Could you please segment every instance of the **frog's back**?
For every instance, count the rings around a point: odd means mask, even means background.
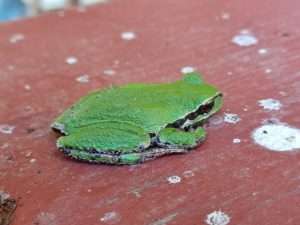
[[[111,88],[94,92],[84,97],[77,103],[56,120],[62,123],[69,129],[103,121],[124,121],[131,122],[140,126],[150,133],[156,133],[167,124],[172,123],[193,111],[205,100],[218,92],[216,88],[205,84],[192,84],[181,80],[173,83],[161,84],[129,84],[124,86]]]

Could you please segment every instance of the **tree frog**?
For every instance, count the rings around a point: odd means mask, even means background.
[[[175,153],[184,153],[194,148],[204,141],[206,134],[202,126],[207,119],[222,107],[222,93],[215,87],[204,82],[199,73],[193,72],[184,75],[182,79],[169,83],[159,83],[153,84],[133,83],[122,86],[109,88],[92,92],[82,98],[58,117],[51,126],[55,130],[63,134],[57,141],[57,147],[66,155],[76,159],[93,163],[122,164],[136,164],[168,154]]]

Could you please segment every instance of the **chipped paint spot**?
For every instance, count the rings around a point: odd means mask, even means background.
[[[30,163],[35,163],[37,160],[35,158],[31,158],[33,159],[30,159]]]
[[[31,89],[31,86],[27,84],[25,86],[24,84],[24,89],[28,91],[32,90]]]
[[[0,133],[7,134],[12,134],[15,128],[16,127],[11,125],[5,124],[0,124]]]
[[[174,175],[169,177],[168,176],[167,181],[171,184],[176,184],[181,182],[181,177],[177,176],[178,175]]]
[[[208,119],[210,125],[216,126],[221,125],[224,121],[223,117],[219,115],[215,115],[211,117],[210,116],[209,121]]]
[[[167,216],[152,223],[149,225],[166,225],[174,219],[177,215],[177,213],[173,213],[175,214],[171,214]]]
[[[83,75],[82,75],[76,78],[76,82],[77,81],[81,83],[88,83],[89,81],[89,75],[85,74]]]
[[[206,223],[209,225],[225,225],[229,224],[230,220],[230,217],[228,215],[221,211],[215,211],[207,215]]]
[[[238,138],[234,138],[232,142],[235,144],[241,143],[241,139]]]
[[[227,74],[228,75],[230,76],[234,74],[230,71],[228,71]]]
[[[105,213],[103,217],[99,219],[101,220],[99,221],[105,222],[103,223],[115,224],[119,223],[121,219],[120,215],[116,212],[112,211],[113,212],[109,212]]]
[[[9,40],[10,42],[10,43],[14,44],[21,41],[25,39],[25,36],[22,34],[19,33],[12,35]]]
[[[221,16],[222,19],[225,20],[229,20],[231,16],[229,13],[223,12]]]
[[[186,66],[181,68],[181,73],[185,74],[194,72],[195,70],[195,68],[191,66]]]
[[[188,170],[183,172],[183,175],[185,178],[189,178],[194,176],[194,172],[192,170]]]
[[[231,41],[235,44],[240,46],[243,47],[247,47],[252,45],[256,45],[258,42],[257,38],[252,34],[251,34],[249,30],[241,30],[239,34],[233,37]]]
[[[268,124],[260,127],[254,130],[252,134],[252,137],[256,143],[270,150],[275,151],[289,151],[297,149],[300,149],[300,129],[294,128],[291,127],[283,124]]]
[[[128,31],[126,32],[121,33],[121,37],[122,39],[127,41],[132,40],[136,38],[136,34],[133,32]]]
[[[268,53],[268,50],[264,48],[262,48],[258,50],[258,52],[260,55],[264,55]]]
[[[57,220],[55,215],[51,213],[45,212],[41,212],[33,222],[33,224],[46,225],[55,225],[57,224]]]
[[[258,101],[258,104],[265,109],[270,111],[275,110],[280,110],[282,106],[281,102],[280,101],[275,99],[270,98],[268,99],[263,99]]]
[[[16,68],[15,67],[14,65],[8,65],[8,70],[12,71]]]
[[[266,74],[270,74],[272,71],[272,69],[268,68],[264,70]]]
[[[116,74],[115,70],[111,69],[107,69],[103,71],[103,75],[104,74],[108,76],[112,76]]]
[[[78,61],[79,60],[75,57],[71,56],[67,58],[66,59],[66,63],[70,65],[76,64]]]
[[[288,95],[285,91],[281,91],[278,93],[282,96],[286,97]]]
[[[225,113],[224,116],[224,122],[235,124],[239,122],[241,120],[237,114],[229,113]]]
[[[6,143],[2,144],[2,146],[0,148],[3,149],[10,147],[9,146],[9,144],[7,143]]]

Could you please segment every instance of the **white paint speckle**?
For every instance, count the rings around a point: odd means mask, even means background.
[[[229,13],[223,12],[221,16],[222,19],[225,20],[229,20],[231,15]]]
[[[22,34],[19,33],[12,35],[9,40],[10,42],[10,43],[14,44],[21,41],[25,39],[25,36]]]
[[[221,211],[215,211],[207,215],[206,222],[209,225],[225,225],[229,224],[230,220],[230,217],[228,215]]]
[[[266,74],[270,74],[272,71],[272,69],[268,68],[264,70]]]
[[[258,50],[258,52],[260,55],[264,55],[268,53],[268,50],[264,48],[262,48]]]
[[[289,95],[284,91],[279,91],[279,93],[280,95],[285,97]]]
[[[5,124],[0,124],[0,133],[7,134],[12,134],[15,128],[16,127],[11,125]]]
[[[77,81],[81,83],[88,83],[89,81],[89,75],[85,74],[83,75],[82,75],[76,78],[76,82]]]
[[[112,69],[107,69],[103,71],[103,75],[104,74],[108,76],[112,76],[116,74],[116,71]]]
[[[235,144],[237,144],[241,143],[241,139],[237,138],[234,138],[232,142]]]
[[[243,47],[247,47],[252,45],[256,45],[258,43],[258,39],[252,34],[251,34],[249,30],[241,30],[239,34],[233,37],[231,41],[235,44],[240,46]]]
[[[30,159],[30,163],[35,163],[37,160],[35,158],[31,158],[33,159]]]
[[[241,120],[237,114],[229,113],[225,113],[224,116],[224,122],[235,124],[239,122]]]
[[[104,222],[105,223],[114,224],[118,223],[121,219],[120,215],[116,212],[112,211],[113,212],[109,212],[105,213],[103,217],[99,219],[101,220],[100,221]]]
[[[268,124],[260,127],[254,130],[252,134],[252,137],[256,143],[270,150],[275,151],[289,151],[297,149],[300,149],[300,129],[294,128],[291,127],[283,124]]]
[[[12,71],[16,68],[15,67],[14,65],[8,65],[8,70]]]
[[[181,177],[177,176],[178,175],[174,175],[169,177],[168,176],[167,181],[171,184],[176,184],[181,182]]]
[[[246,29],[242,29],[240,32],[240,34],[250,34],[251,33],[250,30]]]
[[[280,101],[275,99],[270,98],[268,99],[263,99],[258,101],[259,106],[260,106],[269,111],[276,110],[280,110],[282,106],[282,105]]]
[[[189,178],[194,176],[194,172],[192,170],[188,170],[183,172],[183,175],[185,178]]]
[[[31,86],[27,84],[25,86],[24,84],[24,88],[26,91],[30,91],[31,90]]]
[[[73,56],[69,56],[71,57],[66,58],[66,63],[70,65],[76,64],[78,61],[79,60],[75,57]]]
[[[230,76],[234,74],[230,71],[228,71],[227,74],[228,75]]]
[[[191,66],[186,66],[181,68],[181,73],[184,74],[191,73],[195,71],[195,68]]]
[[[121,37],[122,39],[127,41],[132,40],[136,38],[136,34],[133,32],[128,31],[126,32],[121,33]]]

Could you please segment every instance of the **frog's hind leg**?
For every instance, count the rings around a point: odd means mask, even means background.
[[[125,122],[115,121],[104,121],[89,125],[76,129],[69,135],[60,137],[57,142],[58,148],[67,155],[71,157],[79,160],[97,163],[120,164],[134,164],[140,162],[141,160],[138,153],[149,147],[151,143],[151,139],[148,133],[141,128],[133,124]]]
[[[206,137],[206,133],[205,131],[202,127],[198,127],[198,128],[192,131],[185,131],[180,129],[174,128],[166,128],[162,130],[159,134],[157,144],[161,147],[165,148],[178,149],[182,149],[186,150],[191,149],[195,147],[200,143],[204,141]]]

